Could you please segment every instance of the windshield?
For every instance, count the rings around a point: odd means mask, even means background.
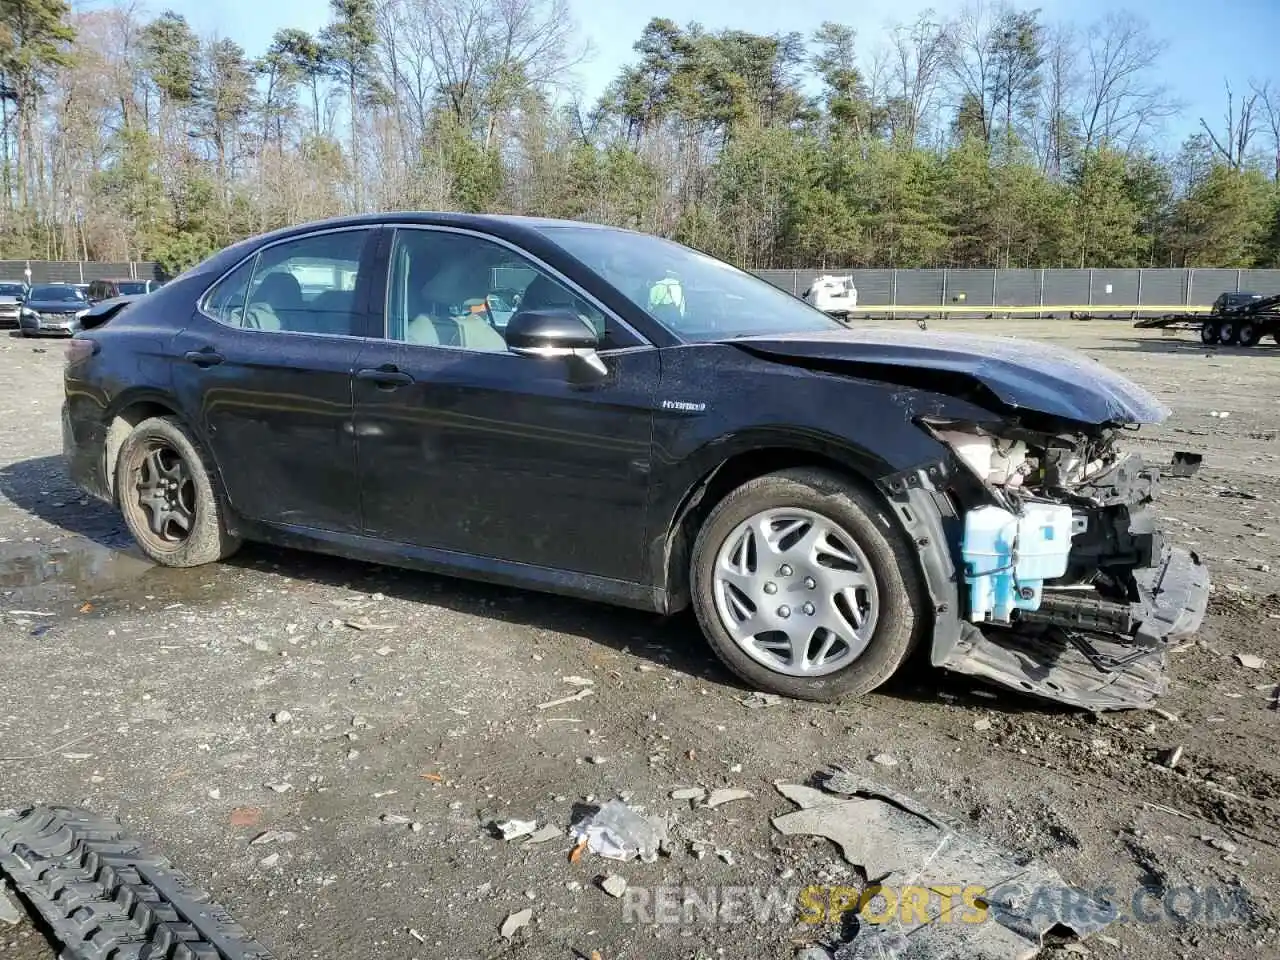
[[[2,283],[0,286],[0,296],[21,297],[25,294],[25,289],[23,285],[15,283]]]
[[[749,335],[841,329],[835,320],[770,284],[732,266],[674,242],[646,235],[614,230],[566,225],[542,227],[547,237],[597,273],[661,325],[685,341],[709,341]]]
[[[134,281],[130,282],[122,281],[116,284],[119,294],[124,295],[145,294],[147,291],[147,286],[145,281]]]
[[[84,299],[83,294],[74,287],[67,285],[45,285],[32,288],[29,299],[36,301],[80,301]]]

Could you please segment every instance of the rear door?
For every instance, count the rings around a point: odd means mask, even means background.
[[[364,227],[319,232],[285,240],[261,249],[215,284],[175,343],[175,389],[212,450],[233,508],[249,519],[315,530],[357,533],[361,527],[352,419],[351,376],[369,322],[365,306],[378,228]]]
[[[474,556],[636,582],[643,580],[652,415],[659,374],[659,352],[567,286],[566,282],[509,245],[469,232],[439,228],[398,228],[390,248],[385,340],[370,340],[360,358],[354,384],[355,419],[366,532],[375,537]],[[600,354],[609,372],[593,382],[575,382],[564,359],[519,357],[507,351],[502,329],[515,299],[532,308],[535,300],[570,304],[606,334]]]

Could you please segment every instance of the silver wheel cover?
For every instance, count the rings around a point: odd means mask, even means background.
[[[731,530],[716,553],[713,575],[714,602],[721,623],[742,652],[774,672],[795,677],[824,676],[846,667],[863,653],[877,626],[879,607],[877,582],[865,555],[851,534],[830,519],[804,508],[780,507],[759,512]]]

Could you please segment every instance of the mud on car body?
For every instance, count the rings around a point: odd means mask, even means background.
[[[63,440],[73,476],[83,488],[119,506],[140,546],[156,561],[180,567],[221,559],[251,538],[671,613],[691,606],[714,652],[749,684],[793,696],[827,701],[877,688],[924,643],[934,664],[1093,710],[1144,705],[1164,687],[1164,644],[1198,628],[1207,601],[1208,575],[1194,556],[1165,544],[1148,513],[1160,473],[1123,449],[1127,432],[1168,414],[1149,393],[1078,353],[1019,340],[848,328],[760,280],[680,245],[626,231],[558,221],[445,214],[385,214],[290,228],[225,250],[144,299],[110,301],[86,317],[67,366]],[[647,292],[663,277],[680,282],[680,304],[655,303]],[[497,285],[520,288],[516,310],[497,321]]]

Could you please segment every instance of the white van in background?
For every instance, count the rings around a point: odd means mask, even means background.
[[[857,306],[857,290],[850,276],[835,276],[825,275],[817,278],[801,297],[806,302],[829,315],[840,318],[846,318]]]

